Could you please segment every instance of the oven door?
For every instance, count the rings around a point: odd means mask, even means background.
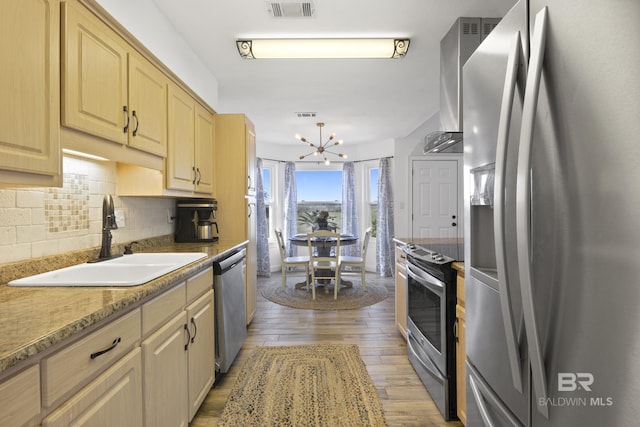
[[[446,335],[446,287],[445,283],[413,264],[407,263],[408,298],[408,318],[414,329],[409,345],[420,347],[416,352],[427,356],[429,360],[423,361],[426,365],[435,365],[440,371],[432,373],[439,377],[446,376],[446,358],[447,354]]]

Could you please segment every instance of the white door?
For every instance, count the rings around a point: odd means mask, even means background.
[[[412,165],[412,238],[457,238],[459,224],[458,195],[458,162],[454,160],[413,160]]]

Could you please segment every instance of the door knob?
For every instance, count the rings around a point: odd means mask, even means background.
[[[452,224],[450,224],[454,227],[458,225],[457,224],[456,222],[452,222]]]

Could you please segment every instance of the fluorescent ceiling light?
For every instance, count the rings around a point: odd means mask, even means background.
[[[374,39],[267,39],[237,40],[237,48],[242,58],[249,59],[339,59],[354,58],[358,59],[365,58],[402,58],[407,54],[410,39],[372,38]]]

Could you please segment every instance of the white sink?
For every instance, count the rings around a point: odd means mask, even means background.
[[[107,263],[112,264],[133,264],[137,265],[178,264],[183,266],[207,256],[207,253],[195,253],[186,252],[182,253],[138,253],[127,255],[107,261],[102,262],[97,264],[103,264]]]
[[[11,281],[7,285],[14,286],[49,287],[61,286],[66,287],[81,286],[94,287],[98,286],[111,287],[125,287],[143,284],[207,256],[205,253],[140,253],[125,256],[106,261],[95,263],[87,263],[64,268]]]

